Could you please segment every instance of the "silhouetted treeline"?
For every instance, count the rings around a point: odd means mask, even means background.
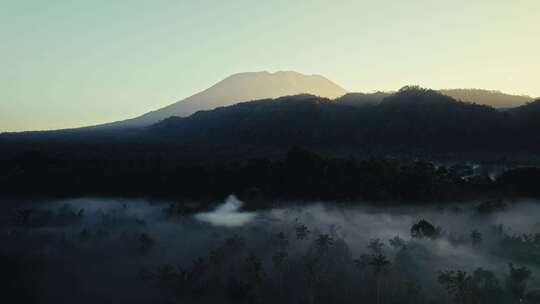
[[[487,106],[457,101],[436,91],[413,87],[405,87],[396,93],[383,98],[380,103],[375,103],[366,95],[351,94],[335,101],[308,95],[285,97],[274,100],[264,100],[242,103],[209,111],[201,111],[187,118],[171,117],[149,128],[148,135],[180,143],[195,145],[217,144],[226,145],[286,146],[297,145],[313,147],[340,148],[352,151],[365,151],[370,154],[381,155],[388,153],[422,152],[429,153],[470,152],[524,152],[538,153],[540,149],[540,100],[503,112]]]
[[[497,181],[490,178],[487,172],[474,173],[472,167],[467,165],[437,166],[430,162],[422,161],[405,162],[389,159],[377,159],[359,160],[339,158],[326,158],[301,148],[292,148],[284,157],[274,160],[262,158],[246,160],[216,161],[210,162],[190,161],[183,157],[175,158],[175,150],[171,150],[170,157],[141,152],[127,152],[137,147],[128,146],[118,150],[102,151],[96,146],[79,145],[60,154],[40,151],[25,152],[0,161],[0,183],[3,194],[25,195],[114,195],[205,199],[222,198],[232,193],[254,200],[275,198],[307,200],[315,199],[330,200],[445,200],[465,199],[493,195],[534,196],[539,195],[535,182],[540,176],[540,169],[518,169],[506,172]],[[144,146],[138,146],[144,151]]]
[[[488,106],[461,102],[435,91],[416,87],[405,87],[394,94],[377,93],[369,95],[363,94],[348,94],[337,100],[331,100],[310,95],[289,96],[276,99],[252,101],[206,111],[200,111],[188,117],[172,117],[146,128],[92,129],[88,128],[42,132],[32,132],[17,134],[4,134],[0,136],[0,149],[12,150],[11,145],[22,144],[28,146],[57,142],[70,147],[77,143],[87,144],[97,140],[113,146],[119,142],[137,143],[144,146],[153,145],[182,146],[186,149],[210,150],[216,154],[225,153],[243,157],[251,152],[268,156],[268,151],[284,150],[297,145],[319,150],[334,151],[376,156],[413,154],[420,155],[443,155],[464,153],[507,154],[523,153],[536,154],[540,151],[540,100],[505,111],[500,111]],[[379,103],[373,99],[382,99]]]
[[[428,162],[391,160],[395,155],[415,160],[414,155],[431,159],[441,155],[450,159],[462,153],[484,153],[488,155],[513,155],[522,153],[534,157],[540,149],[540,100],[502,113],[488,106],[459,102],[438,92],[415,87],[405,87],[396,93],[385,97],[380,103],[361,107],[347,105],[350,101],[342,102],[306,95],[285,97],[275,100],[254,101],[197,113],[187,118],[170,118],[148,128],[103,130],[81,129],[1,135],[0,140],[0,185],[2,193],[51,195],[56,194],[72,195],[93,194],[210,198],[221,197],[232,192],[265,198],[406,200],[459,199],[481,194],[539,195],[537,187],[530,182],[538,177],[538,170],[532,169],[509,172],[496,182],[484,175],[465,176],[450,168],[438,167]],[[300,146],[334,157],[328,158],[296,149],[283,156],[293,146]],[[343,155],[362,155],[363,161],[341,157]],[[366,97],[351,95],[351,99]]]

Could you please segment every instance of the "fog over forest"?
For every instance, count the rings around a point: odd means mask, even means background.
[[[1,229],[2,283],[10,286],[10,293],[29,302],[34,297],[39,297],[39,303],[92,303],[115,300],[121,303],[181,303],[187,300],[210,303],[219,298],[221,303],[270,303],[278,300],[287,303],[348,303],[356,299],[350,295],[362,296],[376,303],[444,303],[454,298],[460,303],[473,303],[472,298],[493,299],[493,303],[514,303],[516,290],[529,298],[535,296],[535,286],[539,286],[540,260],[540,204],[532,200],[471,202],[439,205],[382,208],[368,202],[360,204],[318,202],[304,203],[287,202],[290,207],[243,211],[250,205],[231,195],[222,202],[214,202],[211,207],[202,211],[198,202],[176,202],[139,199],[89,198],[22,201],[4,200],[1,224]],[[460,282],[458,270],[467,272]],[[519,274],[529,273],[524,279],[519,280]],[[455,292],[454,284],[463,290]]]

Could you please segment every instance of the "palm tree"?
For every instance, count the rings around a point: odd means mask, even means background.
[[[258,257],[252,254],[246,260],[248,268],[248,271],[254,284],[255,288],[254,289],[255,303],[260,303],[261,299],[261,290],[262,284],[266,276],[261,259]]]
[[[476,229],[475,229],[471,232],[470,236],[471,240],[473,246],[477,245],[481,243],[483,238],[481,232],[480,232]]]
[[[374,267],[374,270],[376,278],[377,283],[376,292],[377,304],[381,303],[381,292],[380,294],[383,275],[388,271],[391,264],[390,260],[381,252],[380,253],[372,255],[370,264]]]
[[[414,238],[427,238],[434,239],[438,238],[441,234],[442,232],[440,227],[437,227],[428,221],[424,219],[422,219],[413,224],[411,228],[411,236]]]
[[[315,303],[316,297],[317,287],[321,280],[321,278],[318,267],[319,269],[320,262],[318,258],[312,256],[306,255],[304,256],[306,268],[306,277],[308,285],[308,303],[312,304]]]
[[[360,274],[360,278],[361,284],[365,284],[366,279],[366,275],[369,265],[370,267],[371,261],[371,256],[367,254],[361,254],[359,258],[354,260],[353,262],[355,265]],[[360,291],[364,294],[365,288]]]
[[[407,244],[405,240],[398,236],[395,236],[395,237],[389,240],[389,242],[390,246],[398,250],[399,250],[406,247]]]
[[[280,297],[282,296],[283,292],[283,280],[284,272],[286,271],[288,263],[288,253],[284,251],[280,251],[273,255],[272,260],[274,266],[278,274]]]
[[[297,239],[300,240],[304,240],[308,239],[310,233],[311,233],[307,226],[303,224],[297,224],[295,228],[296,232]]]
[[[527,285],[527,281],[531,278],[532,274],[531,270],[524,266],[517,268],[511,263],[509,265],[510,271],[505,280],[506,287],[509,292],[517,301],[519,303],[523,302],[525,295]]]
[[[315,242],[317,246],[319,254],[321,254],[321,255],[326,253],[334,243],[334,238],[327,234],[321,234],[316,240]]]
[[[21,225],[26,226],[28,223],[29,225],[30,218],[34,212],[34,209],[30,208],[22,208],[17,210],[16,209],[14,219],[15,223]]]
[[[389,267],[390,267],[391,263],[385,255],[383,249],[385,245],[381,240],[377,238],[378,239],[372,239],[368,245],[368,247],[372,252],[370,259],[370,264],[374,267],[377,284],[377,303],[380,303],[380,292],[383,276],[387,272]]]
[[[467,272],[463,271],[450,271],[440,271],[438,278],[438,282],[443,285],[444,285],[449,295],[453,297],[455,301],[465,304],[472,303],[472,278]]]
[[[480,299],[485,302],[490,303],[499,303],[504,297],[504,293],[500,286],[499,281],[496,276],[494,272],[480,268],[477,268],[474,272],[472,276],[472,280],[474,295],[475,299]]]
[[[378,239],[371,239],[368,245],[368,249],[370,249],[373,253],[375,255],[379,255],[383,253],[383,249],[385,245],[384,243],[380,241],[380,239],[376,238]]]

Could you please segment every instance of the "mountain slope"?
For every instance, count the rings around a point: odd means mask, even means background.
[[[274,100],[264,100],[242,103],[209,111],[202,111],[186,118],[172,117],[149,128],[151,135],[183,144],[237,146],[244,145],[262,147],[266,146],[287,147],[295,145],[386,151],[503,151],[530,150],[539,148],[540,126],[522,123],[526,114],[535,118],[540,118],[536,113],[531,112],[532,105],[523,108],[522,112],[500,112],[489,106],[461,102],[433,90],[428,90],[416,87],[405,87],[396,93],[383,99],[378,105],[361,107],[348,105],[311,95],[284,97]],[[520,134],[528,134],[526,138]]]
[[[146,126],[172,116],[188,116],[200,110],[209,110],[218,107],[231,105],[239,102],[301,94],[305,93],[328,98],[335,98],[345,94],[345,90],[331,81],[319,75],[306,75],[291,71],[281,71],[272,73],[266,72],[252,72],[235,74],[230,76],[207,89],[183,100],[136,118],[104,125],[108,127],[135,127]]]
[[[342,138],[344,145],[349,140],[347,133],[351,127],[350,123],[360,119],[359,112],[348,106],[343,106],[333,102],[332,100],[311,95],[286,96],[276,99],[267,99],[241,103],[208,111],[200,111],[189,117],[171,117],[149,128],[153,135],[165,137],[178,142],[203,145],[212,144],[228,145],[243,144],[266,146],[271,145],[281,146],[285,143],[319,144],[329,139]]]
[[[445,90],[440,90],[441,93],[454,98],[454,99],[466,102],[472,102],[491,106],[495,108],[510,108],[520,106],[535,99],[529,96],[507,94],[499,91],[495,91],[478,89],[447,89]]]
[[[529,96],[515,95],[507,94],[502,92],[478,89],[447,89],[444,90],[437,91],[456,100],[490,106],[499,109],[506,109],[521,106],[533,100],[533,98]],[[335,100],[341,103],[356,106],[376,105],[385,98],[393,94],[390,92],[376,92],[374,93],[349,93]]]
[[[379,104],[384,98],[389,97],[393,93],[385,92],[377,92],[373,93],[348,93],[336,99],[335,101],[340,104],[354,106],[358,107],[369,106],[373,106]]]
[[[492,154],[503,153],[540,153],[540,100],[508,111],[498,111],[491,107],[458,101],[437,91],[413,87],[406,87],[377,103],[369,106],[354,106],[308,94],[244,102],[211,110],[200,111],[188,117],[171,117],[145,128],[92,130],[85,131],[69,130],[7,134],[0,135],[0,149],[5,156],[41,146],[59,155],[63,153],[85,155],[90,159],[101,149],[107,154],[114,150],[121,150],[124,157],[139,153],[145,154],[150,152],[181,159],[203,159],[207,157],[239,158],[273,154],[285,151],[292,146],[304,146],[322,150],[375,156],[420,154],[431,155],[448,155],[455,152]]]

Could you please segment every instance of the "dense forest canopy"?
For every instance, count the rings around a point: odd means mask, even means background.
[[[540,100],[503,112],[484,105],[461,102],[435,91],[418,87],[404,87],[396,93],[386,97],[377,105],[358,107],[310,95],[301,95],[248,102],[196,113],[186,118],[172,117],[149,127],[117,130],[70,130],[8,134],[0,135],[0,166],[3,172],[1,184],[10,192],[52,194],[59,192],[78,194],[113,194],[182,196],[223,196],[233,191],[241,193],[253,187],[264,196],[312,198],[437,199],[474,193],[492,194],[498,182],[505,181],[511,184],[496,190],[503,193],[534,194],[534,190],[522,175],[536,177],[537,171],[513,173],[500,180],[485,176],[465,181],[442,166],[435,165],[438,159],[457,162],[463,160],[463,155],[481,154],[484,160],[496,161],[503,167],[508,165],[505,160],[521,154],[535,155],[540,149]],[[516,180],[524,179],[523,183],[516,185]],[[428,162],[417,162],[420,157]],[[296,146],[308,149],[290,149]]]
[[[527,151],[538,152],[540,147],[540,133],[535,118],[540,115],[535,106],[539,101],[533,102],[506,112],[500,112],[488,106],[461,102],[435,91],[416,87],[405,87],[396,93],[386,97],[378,104],[368,104],[362,107],[351,106],[346,102],[334,102],[330,100],[309,95],[285,97],[274,100],[264,100],[238,104],[209,111],[203,111],[186,118],[172,117],[151,127],[149,133],[154,136],[185,143],[214,143],[241,145],[252,144],[260,146],[288,146],[293,145],[346,147],[350,149],[372,151],[418,151],[441,152],[478,151],[500,152],[505,151]]]

